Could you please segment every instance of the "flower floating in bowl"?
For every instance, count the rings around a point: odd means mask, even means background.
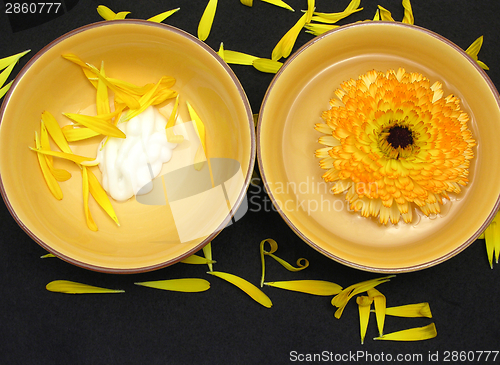
[[[472,147],[476,144],[467,125],[469,117],[461,108],[459,99],[453,95],[443,97],[442,85],[438,80],[431,85],[430,80],[418,73],[410,73],[401,68],[384,73],[373,70],[360,76],[358,80],[345,81],[335,92],[337,98],[330,101],[332,108],[321,115],[326,123],[316,124],[316,129],[327,135],[319,139],[320,143],[328,147],[316,150],[316,156],[321,158],[320,167],[327,170],[322,176],[326,182],[333,182],[332,193],[337,194],[345,192],[351,210],[359,212],[365,217],[378,217],[381,223],[386,224],[389,220],[394,224],[398,223],[401,216],[406,223],[413,222],[412,202],[426,215],[441,213],[442,198],[449,199],[448,193],[460,193],[461,187],[467,185],[470,161],[474,156]]]

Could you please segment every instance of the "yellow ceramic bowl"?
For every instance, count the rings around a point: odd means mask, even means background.
[[[205,44],[187,33],[167,25],[137,20],[124,20],[96,23],[73,31],[52,42],[32,58],[19,74],[4,101],[0,113],[0,170],[2,195],[8,208],[21,227],[40,245],[64,260],[89,269],[106,272],[125,273],[148,271],[172,264],[192,254],[211,241],[230,220],[233,213],[228,210],[228,198],[234,211],[243,201],[255,160],[255,138],[252,114],[246,95],[231,69]],[[82,203],[82,178],[79,168],[72,163],[55,159],[54,165],[70,170],[72,177],[68,181],[60,183],[64,196],[60,202],[52,196],[42,176],[36,154],[27,147],[34,146],[34,131],[40,131],[40,115],[45,109],[53,114],[61,126],[69,123],[61,113],[95,113],[95,90],[85,78],[80,67],[62,58],[65,53],[73,53],[83,60],[99,67],[103,61],[108,76],[140,85],[156,82],[164,75],[176,77],[175,89],[180,95],[180,117],[189,122],[186,100],[194,107],[205,125],[208,158],[233,162],[233,178],[230,182],[222,181],[228,173],[211,178],[218,186],[208,186],[205,191],[183,192],[183,188],[199,175],[191,175],[194,169],[183,176],[191,176],[189,181],[179,181],[175,188],[176,206],[175,212],[170,203],[161,205],[156,201],[150,205],[138,202],[133,198],[123,203],[112,202],[122,226],[118,227],[91,198],[90,209],[99,229],[96,233],[87,228]],[[97,145],[102,138],[95,138],[85,142],[72,143],[74,153],[95,157]],[[221,186],[225,183],[231,183],[224,196]],[[208,165],[204,164],[203,176],[208,177]],[[99,170],[95,168],[96,176],[100,177]],[[176,160],[176,149],[172,161]]]
[[[271,83],[262,105],[258,131],[258,159],[265,186],[284,220],[302,239],[320,252],[337,261],[352,267],[373,272],[408,272],[435,265],[459,253],[478,237],[492,219],[499,206],[500,186],[500,145],[497,140],[500,133],[499,95],[491,81],[479,66],[457,46],[440,36],[422,28],[391,22],[367,22],[342,27],[314,39],[290,57]],[[432,81],[443,81],[445,97],[452,93],[460,97],[464,108],[471,117],[469,124],[477,143],[469,174],[471,182],[461,193],[443,206],[442,214],[434,217],[419,217],[412,223],[383,226],[374,219],[361,217],[358,213],[348,212],[343,195],[329,194],[321,177],[325,170],[320,169],[319,160],[314,155],[315,150],[322,147],[317,140],[322,134],[313,129],[315,124],[322,122],[321,113],[330,108],[329,102],[340,83],[375,69],[383,72],[400,67],[425,75]]]

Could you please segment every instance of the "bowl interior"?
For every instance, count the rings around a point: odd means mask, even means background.
[[[71,172],[72,178],[60,184],[64,196],[61,202],[52,197],[42,177],[35,153],[29,150],[27,146],[34,146],[34,132],[40,130],[40,115],[45,110],[51,112],[62,126],[69,123],[61,113],[95,114],[95,90],[85,78],[80,67],[62,58],[62,54],[71,53],[98,67],[103,63],[108,76],[140,85],[156,82],[164,75],[173,76],[176,80],[174,88],[180,95],[179,114],[183,121],[190,121],[186,100],[192,105],[206,126],[207,157],[238,161],[240,169],[238,179],[233,179],[229,198],[232,207],[237,207],[244,196],[254,161],[255,141],[251,110],[241,86],[228,66],[221,61],[209,47],[183,31],[162,24],[130,20],[97,23],[74,31],[52,43],[35,56],[20,73],[3,105],[0,128],[0,175],[2,179],[4,200],[19,223],[38,243],[62,258],[81,266],[101,271],[120,272],[133,272],[150,270],[171,264],[196,251],[214,237],[230,218],[226,200],[214,202],[208,198],[185,200],[174,213],[169,202],[149,205],[139,202],[134,198],[122,203],[113,202],[121,227],[117,227],[90,198],[90,209],[99,228],[98,232],[92,232],[86,226],[83,209],[81,173],[75,164],[55,159],[55,167],[66,168]],[[96,138],[71,144],[74,153],[94,157],[101,138]],[[179,224],[185,229],[203,227],[201,233],[180,237]],[[198,176],[210,176],[206,163]],[[179,189],[190,181],[178,181],[174,188]],[[185,179],[196,179],[196,175],[189,173],[183,175]],[[176,161],[177,150],[182,150],[179,145],[170,161]],[[183,197],[177,190],[174,195]],[[95,167],[96,176],[101,176]],[[207,199],[211,206],[207,210]]]
[[[500,152],[500,146],[496,139],[500,132],[500,117],[498,93],[486,74],[459,48],[441,37],[421,28],[394,23],[370,22],[343,27],[315,39],[300,49],[285,65],[276,76],[268,90],[261,109],[258,134],[258,158],[265,185],[280,213],[293,230],[310,245],[332,258],[347,265],[369,271],[386,272],[411,271],[434,265],[459,252],[474,240],[492,218],[498,206],[500,187],[496,182],[500,176],[500,164],[496,163]],[[313,129],[315,124],[322,122],[321,113],[330,108],[329,102],[340,83],[375,69],[383,72],[403,66],[407,72],[420,72],[433,82],[440,80],[444,85],[445,96],[452,94],[458,96],[471,119],[469,125],[477,144],[469,175],[470,184],[443,205],[440,216],[419,216],[410,224],[401,223],[384,226],[374,219],[363,218],[357,213],[349,212],[344,196],[329,194],[329,185],[323,183],[319,161],[314,155],[315,150],[322,147],[317,140],[322,134]]]

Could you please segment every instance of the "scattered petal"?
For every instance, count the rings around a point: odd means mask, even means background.
[[[475,40],[465,51],[468,55],[476,61],[480,66],[481,67],[486,70],[489,70],[489,67],[482,62],[478,60],[478,54],[482,46],[483,42],[483,36],[481,36]]]
[[[98,79],[97,85],[96,100],[96,104],[97,114],[106,114],[110,113],[110,107],[107,87],[102,80],[103,79]],[[101,64],[101,71],[100,69],[101,74],[105,77],[105,73],[103,64]]]
[[[363,10],[363,8],[359,8],[360,0],[352,0],[349,4],[344,11],[340,12],[332,13],[326,13],[314,12],[312,19],[313,21],[317,21],[319,22],[332,24],[337,22],[342,19],[343,19],[356,12]]]
[[[201,119],[189,102],[186,102],[191,119],[195,122],[194,126],[197,133],[200,139],[204,151],[206,156],[207,151],[206,146],[206,136],[205,127]]]
[[[414,328],[409,329],[386,334],[382,336],[374,338],[374,340],[380,340],[403,341],[417,341],[429,339],[433,338],[437,336],[437,332],[434,322],[426,326]]]
[[[379,5],[378,6],[379,12],[381,20],[384,21],[395,21],[392,17],[391,12]]]
[[[57,280],[51,282],[47,284],[46,289],[50,291],[55,292],[70,294],[79,294],[102,293],[123,293],[125,290],[116,290],[103,288],[75,282],[64,280]]]
[[[198,38],[203,41],[207,39],[210,33],[214,19],[216,11],[218,0],[209,0],[209,1],[206,7],[199,23],[198,30]]]
[[[7,93],[11,86],[13,82],[12,80],[11,82],[7,83],[7,84],[0,88],[0,99]]]
[[[116,126],[99,117],[70,113],[64,113],[64,115],[70,119],[75,122],[83,125],[93,130],[98,133],[108,136],[119,138],[126,138],[126,135]]]
[[[97,178],[91,170],[84,167],[88,172],[88,176],[89,190],[91,194],[95,200],[108,215],[118,226],[120,226],[119,222],[113,207],[109,198],[106,192],[103,188],[99,182]]]
[[[172,291],[187,292],[200,292],[208,290],[210,288],[210,284],[207,280],[195,278],[185,278],[181,279],[174,279],[153,281],[143,282],[137,282],[133,284],[157,289]]]
[[[404,8],[404,16],[401,23],[414,24],[414,18],[411,5],[410,0],[403,0],[402,3],[402,4]]]
[[[61,189],[58,183],[48,167],[46,157],[40,153],[37,153],[38,161],[45,181],[49,189],[55,198],[59,200],[63,199],[63,194]],[[35,142],[36,152],[41,146],[40,141],[38,135],[35,130]]]
[[[258,70],[262,72],[271,73],[277,73],[281,67],[282,67],[283,63],[278,61],[274,61],[270,59],[262,58],[258,58],[253,61],[252,65]]]
[[[211,271],[207,273],[227,281],[241,289],[256,301],[269,309],[273,305],[270,299],[267,295],[254,285],[244,279],[232,274],[221,272]]]
[[[46,154],[45,158],[47,162],[47,165],[50,171],[57,181],[66,181],[71,178],[71,174],[67,171],[63,169],[55,169],[53,166],[53,160],[52,156],[47,156]],[[49,136],[45,124],[42,119],[41,124],[40,143],[41,149],[49,150],[51,149],[50,145]]]
[[[14,64],[22,57],[29,52],[31,51],[29,50],[10,56],[0,59],[0,70],[2,70],[12,64]],[[0,85],[2,84],[1,82]]]
[[[309,24],[304,25],[307,30],[306,32],[314,35],[317,36],[339,27],[338,25],[328,24],[309,23]]]
[[[40,258],[55,258],[57,257],[53,254],[50,253],[40,256]]]
[[[423,317],[432,318],[432,315],[429,304],[430,303],[424,302],[423,303],[411,304],[393,307],[387,307],[384,314],[388,315],[402,317]]]
[[[231,64],[248,65],[252,65],[254,61],[258,59],[258,57],[247,54],[241,52],[228,50],[224,50],[224,59],[227,63]]]
[[[160,23],[164,20],[172,15],[177,12],[181,8],[176,8],[162,13],[152,17],[146,20],[158,23]]]
[[[304,26],[306,22],[307,13],[304,13],[299,19],[293,27],[285,34],[277,44],[273,50],[271,60],[277,61],[282,58],[287,58],[290,54],[292,50],[300,31]]]
[[[306,13],[306,24],[310,23],[315,9],[315,0],[309,0],[307,1],[308,5]]]
[[[208,262],[207,262],[210,272],[214,271],[213,270],[213,266],[212,264],[213,262],[212,253],[211,242],[210,242],[202,248],[205,258]]]
[[[222,59],[223,60],[225,61],[225,52],[223,44],[223,42],[221,42],[219,49],[217,53]]]
[[[98,229],[92,216],[89,207],[88,203],[89,197],[89,189],[88,172],[87,167],[83,166],[82,170],[82,181],[83,199],[84,211],[88,228],[93,231],[97,231]]]
[[[333,298],[331,302],[333,306],[338,307],[337,311],[335,312],[335,316],[338,320],[340,318],[346,305],[351,298],[358,294],[366,291],[375,287],[376,286],[388,281],[396,275],[392,275],[373,279],[354,284],[344,289],[338,294]]]
[[[364,341],[369,321],[370,311],[370,307],[374,299],[367,296],[360,296],[356,298],[356,303],[358,304],[358,308],[360,324],[360,328],[361,344],[364,344]]]
[[[376,318],[379,332],[379,336],[382,336],[384,327],[386,311],[386,300],[385,296],[376,289],[372,288],[367,291],[368,296],[373,299],[374,303]]]
[[[283,1],[281,0],[263,0],[261,1],[266,2],[273,5],[284,8],[293,12],[295,11],[292,7]]]
[[[318,280],[295,280],[291,281],[285,281],[265,282],[264,285],[288,290],[293,291],[301,292],[314,295],[323,296],[329,296],[337,294],[342,290],[342,287],[335,283],[326,281]]]
[[[65,137],[68,142],[72,142],[79,141],[97,136],[100,136],[101,134],[89,128],[85,127],[78,127],[71,125],[67,125],[62,128],[62,131]]]
[[[65,137],[58,123],[51,113],[45,110],[42,114],[41,118],[46,127],[49,134],[61,151],[71,154],[72,152]]]
[[[196,255],[192,255],[180,261],[181,263],[190,264],[209,264],[216,263],[216,261],[207,259],[207,258]]]
[[[244,6],[252,7],[253,5],[253,0],[240,0],[241,4],[246,5]]]
[[[72,161],[80,165],[81,165],[85,162],[95,161],[95,159],[88,157],[77,155],[70,153],[66,153],[57,151],[45,150],[37,148],[34,148],[30,147],[30,149],[40,154],[52,156],[65,159],[71,161]],[[91,166],[92,165],[86,164],[83,165],[87,166]]]
[[[116,15],[117,14],[107,7],[103,5],[99,5],[97,8],[97,11],[100,16],[105,20],[111,20],[115,19]]]

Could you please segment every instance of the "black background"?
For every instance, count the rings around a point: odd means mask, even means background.
[[[478,240],[457,256],[437,266],[418,272],[399,275],[378,288],[386,295],[388,306],[400,305],[428,301],[434,316],[433,320],[387,317],[385,333],[435,322],[438,332],[437,339],[407,343],[372,341],[377,332],[373,315],[364,346],[360,344],[357,308],[354,302],[349,303],[340,320],[335,319],[329,297],[319,297],[272,288],[263,288],[275,305],[270,309],[264,308],[229,283],[206,274],[207,266],[179,264],[153,272],[135,275],[113,275],[94,272],[73,266],[58,259],[39,259],[46,252],[27,236],[15,222],[2,202],[0,208],[0,364],[282,364],[291,362],[290,352],[347,354],[365,351],[372,355],[422,354],[425,364],[429,355],[438,352],[441,364],[447,351],[500,350],[500,323],[499,308],[500,264],[491,270],[487,262],[484,241]],[[381,276],[348,268],[321,255],[298,238],[272,209],[269,200],[259,187],[251,187],[248,194],[250,211],[239,221],[223,231],[212,243],[216,269],[236,274],[258,285],[260,278],[259,242],[266,238],[274,238],[279,244],[277,255],[293,263],[301,256],[310,260],[310,267],[298,273],[290,273],[271,259],[266,260],[266,280],[319,279],[333,281],[345,287],[356,282]],[[28,49],[32,50],[14,70],[13,75],[46,44],[74,28],[101,20],[95,9],[103,3],[115,11],[131,11],[129,18],[145,19],[164,11],[179,7],[180,11],[164,22],[194,34],[207,1],[170,0],[166,1],[110,1],[74,0],[64,2],[59,14],[49,17],[7,16],[3,4],[0,8],[0,58]],[[478,58],[490,66],[489,76],[498,88],[500,84],[500,38],[497,27],[500,4],[499,0],[467,1],[413,1],[415,24],[439,33],[465,49],[481,34],[486,38]],[[296,22],[307,5],[306,0],[288,0],[295,13],[255,0],[253,8],[244,7],[238,0],[220,0],[211,34],[206,43],[216,50],[223,41],[226,48],[268,58],[281,36]],[[175,293],[134,286],[133,282],[198,276],[211,281],[211,289],[202,293]],[[274,75],[261,73],[249,66],[232,66],[247,94],[254,112],[258,112],[265,92]],[[66,295],[46,291],[45,285],[55,279],[65,279],[104,287],[125,289],[125,294],[93,295]],[[379,4],[390,10],[397,21],[403,18],[403,8],[399,0],[363,1],[364,10],[340,22],[344,24],[372,18]],[[342,11],[350,1],[316,0],[316,9],[323,12]],[[301,32],[295,49],[312,39],[312,35]]]

